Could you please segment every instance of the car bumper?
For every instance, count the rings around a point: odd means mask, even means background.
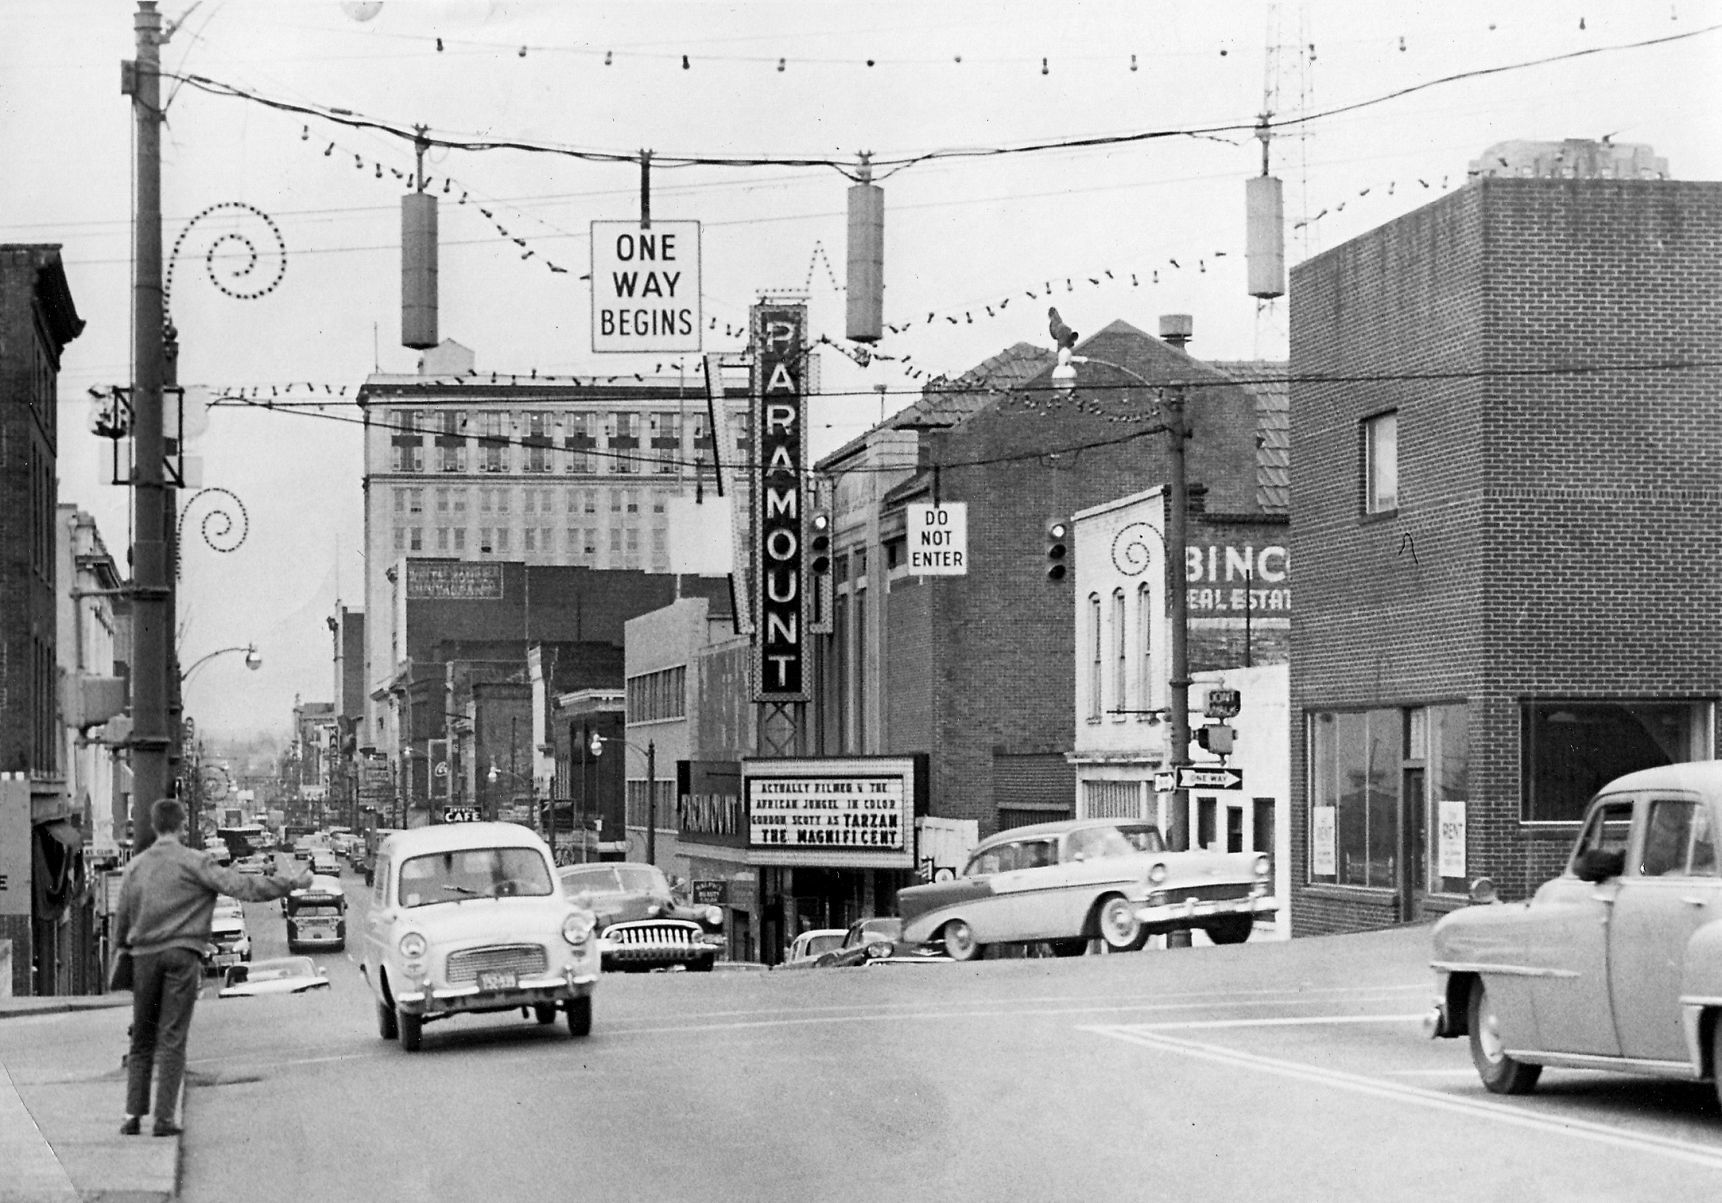
[[[466,1011],[491,1011],[566,1001],[591,995],[599,976],[594,973],[582,973],[572,967],[563,974],[522,977],[513,989],[482,991],[475,985],[435,987],[396,992],[393,999],[401,1011],[419,1016],[448,1014]]]
[[[1278,899],[1270,895],[1214,900],[1185,900],[1158,905],[1140,905],[1135,916],[1152,931],[1158,932],[1194,928],[1211,919],[1240,915],[1247,915],[1257,918],[1274,915],[1278,909]]]

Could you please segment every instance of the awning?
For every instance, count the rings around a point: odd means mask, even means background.
[[[34,828],[33,884],[36,920],[56,919],[80,893],[84,885],[83,840],[81,832],[67,820],[59,819],[37,824]]]

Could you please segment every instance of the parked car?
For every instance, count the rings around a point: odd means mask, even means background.
[[[899,918],[879,917],[864,919],[852,924],[837,947],[822,954],[815,961],[815,968],[838,968],[875,965],[948,962],[950,958],[941,947],[909,942],[903,938],[903,920]]]
[[[554,1023],[559,1010],[565,1013],[571,1035],[587,1036],[592,1024],[592,999],[600,968],[594,914],[563,892],[548,845],[532,830],[515,824],[481,822],[443,824],[392,833],[377,851],[360,968],[374,996],[380,1035],[410,1052],[420,1049],[424,1024],[462,1014],[528,1010],[540,1024]]]
[[[251,960],[252,946],[243,909],[236,900],[227,898],[228,906],[221,905],[219,900],[211,921],[211,938],[202,954],[205,973],[215,973]]]
[[[813,929],[801,933],[795,937],[786,953],[784,961],[772,968],[777,969],[813,968],[823,954],[833,951],[842,945],[847,934],[846,929]]]
[[[990,945],[1047,941],[1057,955],[1081,955],[1090,940],[1098,937],[1111,952],[1140,949],[1153,934],[1202,928],[1215,943],[1240,943],[1250,936],[1256,918],[1270,916],[1278,909],[1271,891],[1271,861],[1266,854],[1251,852],[1169,851],[1152,823],[1092,819],[1045,823],[1007,829],[979,843],[959,878],[899,890],[898,907],[905,921],[904,939],[913,945],[940,939],[949,957],[961,961],[982,957]]]
[[[1607,784],[1592,800],[1563,874],[1541,885],[1528,901],[1472,906],[1445,916],[1433,929],[1436,1004],[1424,1024],[1431,1037],[1467,1037],[1476,1071],[1489,1092],[1512,1095],[1531,1091],[1545,1067],[1604,1069],[1668,1079],[1713,1081],[1722,1099],[1722,880],[1717,847],[1722,827],[1722,761],[1670,765],[1628,774]],[[1483,878],[1471,886],[1474,901],[1492,902],[1494,887]]]
[[[218,994],[219,998],[252,997],[283,994],[300,994],[315,991],[326,991],[331,988],[326,969],[318,968],[308,957],[296,956],[256,961],[229,968]]]
[[[584,900],[597,917],[603,965],[606,970],[635,971],[680,967],[698,973],[712,970],[722,938],[723,910],[716,906],[689,906],[677,898],[663,872],[651,864],[627,862],[599,862],[565,867],[557,870],[565,893]]]

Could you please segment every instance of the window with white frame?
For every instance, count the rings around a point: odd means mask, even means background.
[[[1097,593],[1089,597],[1089,623],[1088,640],[1090,648],[1088,694],[1088,717],[1092,722],[1100,719],[1103,705],[1102,701],[1103,641],[1101,599]]]
[[[1365,512],[1370,513],[1388,513],[1398,509],[1397,411],[1391,411],[1366,419],[1363,424],[1365,475]]]
[[[1145,712],[1153,707],[1152,635],[1153,617],[1151,609],[1152,591],[1145,582],[1137,587],[1137,610],[1139,627],[1137,641],[1139,654],[1138,697],[1137,710]],[[1139,713],[1138,719],[1144,721],[1152,717],[1146,713]]]
[[[1118,588],[1112,596],[1112,618],[1113,622],[1112,641],[1115,651],[1113,694],[1115,710],[1125,711],[1129,705],[1127,694],[1129,648],[1127,634],[1125,595],[1123,588]]]

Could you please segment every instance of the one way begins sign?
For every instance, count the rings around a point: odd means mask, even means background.
[[[701,348],[700,222],[694,221],[655,221],[646,229],[637,221],[592,221],[591,226],[592,351],[597,352],[698,352]]]

